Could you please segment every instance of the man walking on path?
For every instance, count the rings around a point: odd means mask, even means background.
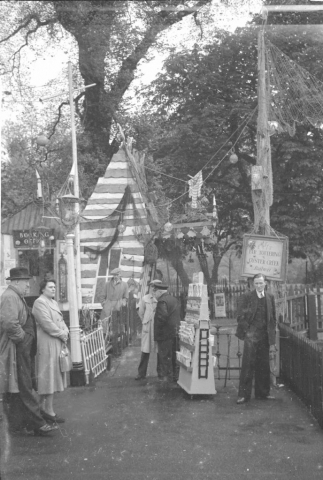
[[[242,404],[248,402],[251,397],[252,385],[253,377],[255,377],[255,397],[258,399],[275,399],[270,394],[270,361],[269,357],[271,352],[276,350],[275,344],[276,338],[276,316],[274,295],[265,292],[266,281],[263,274],[256,274],[253,279],[255,290],[245,293],[241,298],[239,303],[237,320],[238,324],[236,334],[239,339],[244,341],[244,346],[237,404]]]
[[[153,289],[154,295],[157,300],[157,305],[154,320],[154,338],[158,345],[159,367],[160,373],[159,380],[166,382],[172,382],[177,380],[176,365],[176,340],[180,322],[180,305],[176,298],[175,298],[167,292],[169,286],[159,283],[154,285]]]
[[[3,395],[3,409],[9,425],[9,430],[13,433],[23,433],[24,429],[38,435],[45,435],[58,427],[48,425],[41,416],[38,402],[33,394],[33,368],[36,351],[36,329],[34,320],[23,297],[28,292],[30,275],[26,268],[12,268],[7,279],[12,281],[1,297],[0,314],[0,391]]]
[[[161,280],[152,280],[149,285],[150,289],[148,294],[144,295],[140,302],[138,314],[142,322],[141,349],[141,357],[138,369],[138,375],[134,378],[138,380],[146,378],[150,353],[157,352],[156,344],[154,340],[154,318],[157,302],[157,301],[152,292],[154,285],[161,283]],[[159,366],[157,363],[157,370]]]

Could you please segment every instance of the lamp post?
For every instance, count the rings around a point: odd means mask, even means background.
[[[76,278],[76,269],[74,257],[74,242],[75,236],[73,232],[75,226],[78,222],[78,210],[76,206],[79,202],[79,198],[70,193],[68,193],[60,197],[60,214],[62,222],[67,228],[68,232],[66,236],[66,245],[68,276],[68,296],[69,306],[70,328],[71,351],[71,355],[73,367],[70,373],[70,382],[71,386],[83,386],[85,383],[84,371],[82,359],[81,344],[81,332],[79,324],[78,307],[78,300]]]

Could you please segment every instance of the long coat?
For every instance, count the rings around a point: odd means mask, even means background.
[[[141,351],[145,353],[151,353],[151,351],[155,349],[154,338],[154,316],[157,304],[157,300],[150,294],[146,294],[141,300],[138,313],[142,323]]]
[[[35,318],[37,326],[37,344],[36,367],[38,390],[38,394],[52,394],[56,392],[63,391],[66,386],[66,375],[61,373],[59,362],[59,356],[61,352],[63,343],[63,338],[68,332],[68,328],[65,323],[57,303],[55,300],[50,300],[42,294],[34,303],[32,312]]]
[[[180,323],[180,305],[177,299],[167,293],[165,293],[159,297],[156,309],[154,320],[154,339],[158,342],[170,339],[175,337]]]
[[[237,328],[236,335],[240,340],[244,340],[249,329],[253,321],[257,308],[258,298],[256,290],[253,290],[242,295],[239,302],[237,320],[238,324]],[[274,296],[268,292],[264,292],[266,301],[267,323],[267,327],[269,342],[270,345],[274,345],[276,341],[276,336],[275,332],[276,326],[276,313]]]
[[[28,314],[27,306],[22,300],[16,289],[10,284],[1,297],[0,312],[0,393],[19,393],[17,378],[16,355],[16,345],[24,340],[25,333],[22,327],[25,325]]]
[[[102,304],[101,319],[102,320],[110,316],[113,311],[119,311],[123,305],[123,301],[127,300],[129,296],[127,283],[120,281],[116,284],[113,278],[105,285],[105,293],[104,300]]]

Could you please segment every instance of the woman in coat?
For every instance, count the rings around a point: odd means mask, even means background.
[[[33,311],[37,326],[37,348],[36,365],[38,389],[38,393],[40,397],[40,405],[42,416],[46,421],[54,423],[64,423],[64,419],[55,414],[53,406],[53,401],[54,393],[63,391],[66,386],[66,374],[61,373],[60,368],[59,357],[63,346],[67,341],[69,333],[57,303],[54,299],[56,290],[56,285],[54,280],[44,280],[40,285],[40,297],[34,302]]]
[[[154,317],[157,301],[152,294],[152,287],[157,283],[161,283],[161,280],[154,280],[150,282],[150,290],[148,294],[144,295],[140,302],[138,314],[142,322],[141,351],[141,358],[140,363],[138,369],[138,374],[135,378],[136,380],[140,380],[145,378],[147,374],[147,371],[150,354],[153,351],[157,351],[155,342],[154,341]]]

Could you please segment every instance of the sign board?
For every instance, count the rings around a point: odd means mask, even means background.
[[[26,247],[33,248],[38,248],[40,240],[44,239],[46,247],[50,247],[55,245],[55,230],[53,229],[47,231],[43,233],[32,229],[30,230],[13,230],[13,242],[15,248],[22,248]]]
[[[241,275],[247,277],[252,277],[261,272],[268,280],[282,281],[286,281],[286,270],[288,250],[288,241],[287,237],[273,237],[258,235],[252,235],[246,234],[243,239],[242,262],[242,268]]]
[[[225,295],[224,293],[216,293],[215,292],[214,297],[215,317],[217,318],[226,317]]]

